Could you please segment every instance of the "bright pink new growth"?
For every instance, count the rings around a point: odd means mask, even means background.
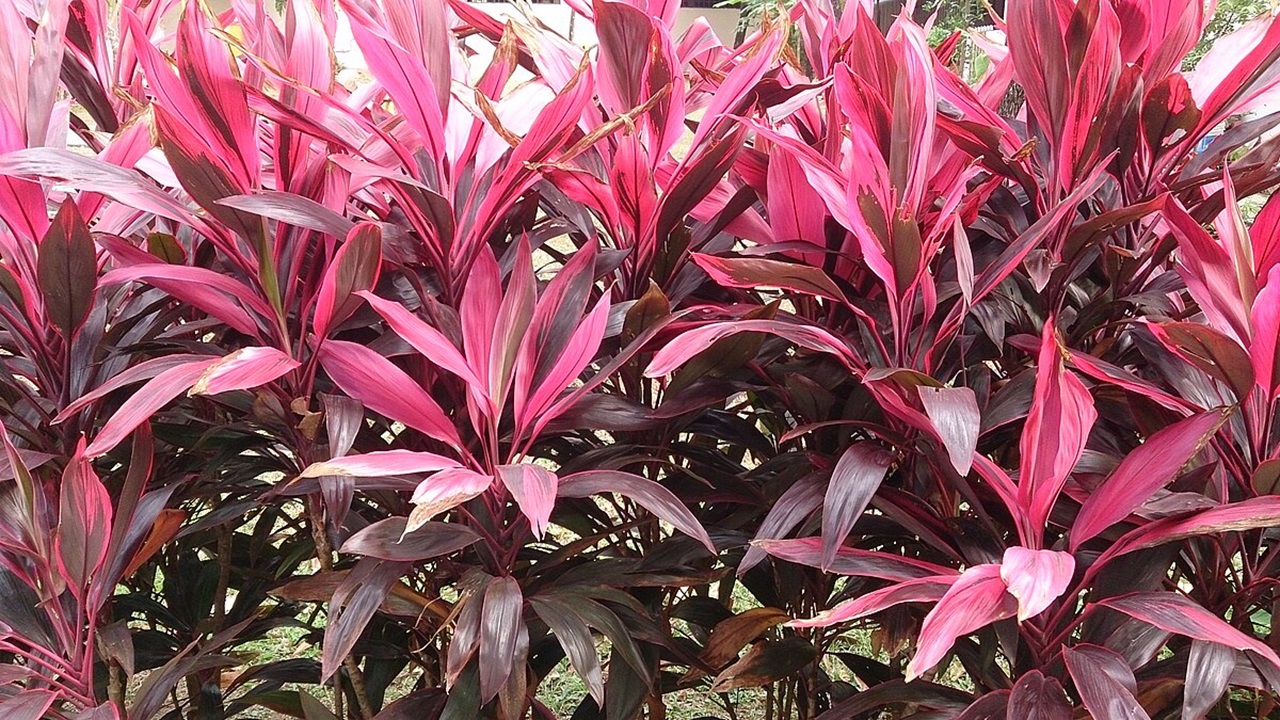
[[[492,484],[494,477],[463,468],[454,468],[443,469],[419,483],[413,494],[411,501],[415,506],[406,523],[404,534],[408,534],[419,528],[434,517],[484,493]]]
[[[955,581],[925,618],[916,645],[916,652],[907,667],[906,678],[908,682],[936,666],[947,654],[958,638],[999,620],[1012,617],[1017,613],[1019,603],[1009,592],[1001,576],[1002,566],[997,564],[982,564],[968,569]]]
[[[1075,568],[1075,559],[1068,553],[1049,550],[1033,550],[1021,547],[1011,547],[1006,550],[1000,566],[1000,576],[1009,591],[1018,601],[1018,620],[1022,621],[1037,616],[1062,595],[1071,582]]]

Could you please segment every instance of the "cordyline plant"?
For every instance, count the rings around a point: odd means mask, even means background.
[[[1236,120],[1269,100],[1280,83],[1280,23],[1265,15],[1219,41],[1190,73],[1181,68],[1213,14],[1200,0],[1011,0],[995,22],[1008,42],[972,37],[990,62],[972,85],[950,69],[958,35],[933,48],[909,12],[878,27],[870,3],[804,0],[728,48],[701,19],[678,32],[676,0],[574,0],[567,5],[593,42],[584,47],[520,13],[502,21],[461,0],[235,0],[219,14],[198,0],[17,0],[0,7],[0,718],[118,720],[284,716],[307,719],[731,717],[800,718],[1256,718],[1280,711],[1280,420],[1280,200],[1267,200],[1251,223],[1242,207],[1280,185],[1280,113]],[[364,69],[345,85],[334,60],[347,29]],[[262,639],[303,639],[319,651],[264,657]],[[549,678],[570,672],[577,690],[546,692]]]

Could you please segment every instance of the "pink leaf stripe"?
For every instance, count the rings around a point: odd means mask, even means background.
[[[1177,472],[1201,450],[1227,418],[1227,411],[1215,411],[1197,415],[1156,432],[1143,444],[1127,455],[1117,468],[1086,500],[1072,527],[1071,546],[1073,550],[1103,531],[1109,526],[1126,518],[1156,492],[1174,479]]]

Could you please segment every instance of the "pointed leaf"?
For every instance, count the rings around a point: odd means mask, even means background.
[[[1024,546],[1038,548],[1052,508],[1068,476],[1082,455],[1091,428],[1097,416],[1090,394],[1081,381],[1065,368],[1054,323],[1051,319],[1045,325],[1041,341],[1034,396],[1020,443],[1021,459],[1018,481],[1018,500],[1025,514],[1017,519]]]
[[[524,672],[524,659],[518,651],[523,646],[527,650],[528,645],[527,628],[522,619],[523,596],[517,579],[508,576],[494,579],[487,587],[484,594],[479,646],[480,689],[482,702],[487,702],[495,696],[512,672]]]
[[[1132,671],[1120,656],[1104,648],[1091,645],[1082,645],[1064,650],[1064,661],[1084,705],[1095,720],[1151,720],[1149,716],[1135,697],[1136,685]]]
[[[467,501],[478,496],[488,490],[493,481],[493,477],[464,468],[456,467],[442,470],[419,483],[410,501],[416,506],[407,519],[404,531],[406,534],[414,532],[434,517]]]
[[[846,601],[809,619],[791,621],[788,625],[794,627],[824,627],[863,618],[902,603],[939,602],[957,580],[958,576],[933,576],[903,581],[862,595],[852,600]]]
[[[55,545],[61,569],[68,586],[77,597],[83,599],[92,579],[101,567],[107,555],[113,512],[108,492],[93,470],[90,462],[82,456],[74,457],[63,474]]]
[[[48,317],[67,340],[75,333],[89,313],[97,280],[97,259],[93,239],[73,200],[67,199],[61,207],[38,249],[38,278]]]
[[[237,390],[246,390],[270,383],[299,367],[301,363],[277,349],[265,347],[250,347],[238,350],[210,365],[187,393],[192,396],[200,394],[211,395]]]
[[[1202,720],[1218,702],[1226,691],[1237,662],[1237,651],[1221,644],[1193,639],[1188,659],[1183,699],[1182,720]]]
[[[950,388],[937,388],[920,385],[918,391],[926,413],[947,450],[950,459],[960,477],[967,476],[972,466],[972,460],[977,444],[981,420],[976,398],[972,389],[964,387]]]
[[[996,621],[1015,616],[1018,602],[1008,593],[1000,575],[1000,566],[994,564],[974,565],[960,575],[925,618],[918,637],[916,653],[908,665],[906,677],[910,680],[935,667],[947,654],[957,639]]]
[[[463,444],[453,424],[432,397],[428,394],[402,370],[374,351],[355,343],[331,340],[322,345],[319,353],[322,366],[344,393],[363,402],[368,408],[455,447],[461,448]]]
[[[497,476],[503,483],[516,501],[524,515],[528,518],[534,536],[539,539],[543,538],[554,504],[557,493],[558,479],[555,473],[536,465],[524,463],[515,465],[501,465],[496,468]]]
[[[323,338],[332,329],[344,322],[359,306],[360,300],[354,295],[358,292],[372,290],[377,283],[382,257],[382,232],[376,224],[365,222],[352,228],[327,269],[318,292],[313,320],[313,328],[317,336]]]
[[[1072,720],[1072,710],[1061,685],[1057,679],[1044,676],[1039,670],[1034,670],[1021,676],[1012,689],[1008,704],[1007,719],[1013,720]]]
[[[843,454],[833,470],[824,499],[822,525],[823,551],[822,556],[824,569],[829,569],[840,547],[881,484],[892,462],[892,457],[875,443],[866,441],[852,444]]]
[[[345,541],[341,548],[341,552],[394,561],[415,562],[452,554],[474,543],[479,539],[479,534],[460,524],[427,522],[412,532],[407,532],[406,518],[392,517],[374,523],[357,532]]]
[[[1158,490],[1173,480],[1178,472],[1204,447],[1229,416],[1229,410],[1220,410],[1193,416],[1156,432],[1143,444],[1127,455],[1105,481],[1088,496],[1071,529],[1071,546],[1073,550],[1111,526],[1127,517],[1145,502]]]
[[[311,464],[298,477],[305,478],[320,477],[332,475],[362,477],[376,477],[424,473],[458,467],[458,463],[448,458],[430,453],[397,449],[346,456]]]
[[[1102,600],[1098,604],[1120,612],[1165,631],[1239,650],[1245,650],[1254,653],[1275,668],[1280,668],[1280,659],[1271,648],[1228,624],[1209,611],[1182,595],[1171,592],[1150,592],[1130,594]]]
[[[717,552],[715,546],[695,515],[669,490],[656,482],[625,472],[598,470],[575,473],[560,479],[558,492],[561,497],[579,498],[604,493],[616,493],[629,498],[656,516],[702,544],[715,556]]]
[[[125,402],[105,424],[85,451],[85,457],[92,458],[103,455],[113,449],[137,427],[174,399],[187,391],[219,358],[209,360],[189,362],[163,371],[147,382]]]

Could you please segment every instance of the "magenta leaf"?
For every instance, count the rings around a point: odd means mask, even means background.
[[[645,373],[647,377],[660,377],[669,374],[694,356],[710,347],[721,338],[744,332],[762,332],[776,335],[811,350],[828,353],[848,362],[849,351],[842,341],[820,328],[769,320],[746,320],[738,322],[708,325],[689,331],[666,345],[654,355]]]
[[[902,603],[939,602],[957,580],[958,576],[935,576],[906,580],[865,594],[836,606],[807,619],[793,621],[787,624],[793,627],[824,627],[863,618]]]
[[[104,425],[85,451],[85,456],[91,458],[106,454],[121,442],[137,427],[170,402],[189,389],[219,359],[214,359],[188,362],[165,370],[149,380],[128,399]]]
[[[535,537],[541,539],[546,529],[557,496],[558,480],[556,474],[537,465],[524,463],[513,465],[501,465],[496,468],[497,476],[515,499],[522,512],[528,519]]]
[[[450,445],[460,448],[463,444],[454,426],[434,399],[405,373],[381,355],[361,345],[344,341],[327,341],[320,348],[320,362],[336,384],[347,394],[361,401],[369,408]]]
[[[348,318],[359,306],[358,292],[372,290],[377,283],[382,257],[380,228],[372,223],[362,223],[350,230],[326,271],[318,293],[313,320],[313,328],[317,336],[322,338]]]
[[[251,347],[238,350],[210,365],[187,392],[191,395],[213,395],[230,391],[251,389],[274,381],[300,366],[299,362],[277,349],[265,347]]]
[[[1102,600],[1098,604],[1147,623],[1167,632],[1183,635],[1193,639],[1216,644],[1235,649],[1249,651],[1268,663],[1273,668],[1280,668],[1280,659],[1270,647],[1235,628],[1193,601],[1180,594],[1171,592],[1145,592],[1126,595]]]
[[[1005,552],[1000,567],[1000,576],[1007,586],[1008,592],[1018,600],[1018,620],[1022,621],[1038,615],[1063,593],[1071,582],[1075,567],[1075,559],[1068,553],[1049,550],[1032,550],[1021,547],[1009,547]]]
[[[459,467],[452,467],[440,471],[419,483],[411,499],[415,507],[409,516],[403,532],[407,534],[414,532],[434,517],[478,496],[488,490],[494,481],[492,476]]]
[[[1081,381],[1065,368],[1054,323],[1051,319],[1045,325],[1041,341],[1035,392],[1020,445],[1022,455],[1018,480],[1018,498],[1025,514],[1017,519],[1024,546],[1038,548],[1052,508],[1069,474],[1081,457],[1091,428],[1097,416],[1091,396]]]
[[[907,667],[906,676],[909,681],[935,667],[947,654],[957,639],[989,624],[1016,615],[1018,602],[1009,594],[1000,574],[1000,566],[993,564],[975,565],[963,572],[954,582],[926,617],[919,633],[916,652]]]
[[[437,329],[429,325],[400,304],[380,298],[369,292],[360,292],[359,295],[369,302],[370,306],[383,317],[391,328],[417,351],[437,365],[455,374],[470,386],[481,387],[482,383],[474,373],[459,349]]]
[[[458,467],[459,463],[448,458],[430,453],[405,450],[388,450],[354,455],[349,455],[311,464],[299,476],[303,478],[335,476],[373,477],[431,472]]]
[[[1179,470],[1198,454],[1227,419],[1229,411],[1222,410],[1195,415],[1156,432],[1144,443],[1126,456],[1104,482],[1088,496],[1074,522],[1071,533],[1071,546],[1074,550],[1112,525],[1126,518],[1156,492],[1174,479]]]

